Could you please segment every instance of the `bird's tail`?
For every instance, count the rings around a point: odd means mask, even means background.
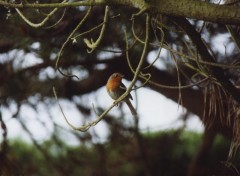
[[[133,106],[129,99],[128,99],[125,101],[131,112],[133,116],[137,116],[137,112],[135,108]]]

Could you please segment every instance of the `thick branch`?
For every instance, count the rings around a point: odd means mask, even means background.
[[[7,7],[18,8],[24,8],[28,7],[33,8],[57,8],[66,7],[89,6],[94,6],[92,5],[98,6],[115,5],[113,6],[119,5],[123,5],[132,7],[137,8],[141,10],[147,10],[151,12],[155,12],[160,14],[197,19],[202,20],[218,23],[229,24],[240,24],[240,8],[236,6],[219,5],[195,0],[148,0],[150,1],[142,0],[113,0],[109,1],[103,0],[91,0],[87,1],[82,1],[63,3],[39,4],[33,3],[35,4],[26,3],[28,4],[17,4],[9,3],[4,1],[0,1],[0,5]]]
[[[152,5],[156,7],[156,11],[159,13],[167,15],[182,17],[197,19],[207,21],[218,23],[229,24],[240,24],[240,8],[235,6],[218,5],[201,1],[193,0],[155,0],[155,1]]]
[[[192,41],[196,46],[197,50],[201,56],[201,57],[204,61],[211,62],[215,62],[212,56],[209,52],[206,46],[202,40],[201,36],[187,20],[183,18],[178,18],[176,17],[172,18],[186,33]],[[239,104],[240,102],[240,92],[229,80],[225,75],[223,70],[222,69],[218,67],[208,66],[209,70],[210,68],[211,73],[223,87]]]

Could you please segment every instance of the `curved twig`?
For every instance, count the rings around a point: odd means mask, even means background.
[[[77,79],[79,78],[75,75],[68,75],[62,72],[58,66],[59,61],[62,54],[63,50],[67,44],[71,39],[75,33],[81,26],[85,21],[89,15],[92,8],[93,7],[90,7],[87,12],[83,18],[76,27],[71,33],[61,47],[61,48],[58,54],[56,62],[55,67],[63,76],[72,77],[76,77]]]
[[[85,44],[92,50],[88,50],[88,53],[92,53],[99,45],[104,35],[104,33],[106,29],[106,23],[108,22],[109,14],[109,6],[106,6],[105,8],[105,12],[103,24],[98,38],[95,42],[91,39],[91,41],[89,41],[89,40],[85,38],[84,40]]]
[[[59,19],[58,21],[51,25],[46,27],[43,28],[45,29],[49,29],[54,27],[60,23],[64,17],[66,12],[66,8],[65,8],[62,15]]]
[[[99,116],[98,117],[97,119],[91,122],[89,122],[86,124],[79,127],[77,127],[73,125],[70,123],[65,115],[63,110],[59,102],[58,97],[56,92],[55,87],[53,87],[53,91],[55,98],[58,103],[59,109],[60,107],[61,113],[62,113],[65,120],[68,125],[74,130],[80,131],[83,132],[87,131],[90,127],[94,126],[100,122],[111,109],[116,105],[115,103],[113,104]]]
[[[162,49],[164,38],[164,33],[162,29],[160,27],[159,30],[160,30],[162,35],[161,40],[159,43],[159,50],[157,55],[153,62],[144,68],[145,69],[147,69],[153,66],[158,59],[159,59]],[[155,29],[154,31],[154,34],[156,39],[158,40]]]
[[[32,22],[28,19],[24,15],[18,8],[15,8],[15,9],[19,15],[26,23],[32,27],[37,28],[42,27],[49,19],[51,17],[56,13],[59,8],[55,8],[48,14],[47,14],[46,18],[44,18],[42,22],[38,23],[34,23]],[[64,3],[68,1],[65,0],[61,3]]]

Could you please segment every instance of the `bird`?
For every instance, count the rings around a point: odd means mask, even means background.
[[[106,85],[106,88],[109,95],[113,100],[117,100],[121,95],[125,93],[126,89],[126,87],[122,82],[122,78],[123,80],[124,75],[120,73],[113,73],[109,78]],[[132,100],[133,99],[130,93],[129,95],[122,100],[122,101],[126,103],[130,110],[133,116],[137,116],[137,113],[130,100],[130,99]]]

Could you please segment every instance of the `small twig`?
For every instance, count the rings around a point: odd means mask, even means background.
[[[79,37],[89,33],[101,27],[104,23],[103,21],[102,23],[92,28],[91,29],[81,33],[73,37],[72,39],[75,39]]]
[[[53,92],[59,107],[62,114],[65,120],[70,127],[75,130],[78,128],[74,126],[70,123],[65,115],[63,110],[58,99],[58,97],[54,86],[53,88]]]
[[[93,103],[92,102],[92,106],[94,113],[98,116],[99,116],[97,112]]]
[[[61,48],[58,54],[56,62],[55,67],[63,76],[72,77],[77,77],[75,78],[80,79],[75,75],[68,75],[62,72],[58,66],[59,61],[62,54],[63,50],[67,44],[71,39],[75,33],[81,26],[85,21],[89,15],[92,8],[93,7],[90,7],[87,12],[83,18],[76,27],[71,33],[61,47]]]
[[[99,116],[98,115],[97,119],[91,122],[89,122],[86,124],[79,127],[77,127],[73,125],[70,123],[65,115],[63,110],[59,102],[58,97],[56,92],[55,87],[53,87],[53,91],[55,98],[58,103],[59,109],[60,107],[61,113],[62,113],[65,120],[68,125],[74,130],[85,132],[86,131],[91,127],[94,126],[100,122],[105,116],[115,105],[116,104],[113,104]]]
[[[146,12],[148,8],[146,7],[140,10],[140,11],[135,14],[133,14],[130,20],[134,20],[135,17],[140,15]]]
[[[161,37],[161,41],[159,43],[159,50],[157,55],[153,62],[144,68],[145,69],[147,69],[153,66],[158,59],[159,59],[161,52],[164,40],[164,33],[162,29],[160,27],[159,29],[161,32],[162,36]],[[154,31],[154,34],[156,39],[158,40],[155,29]]]
[[[143,41],[136,35],[134,27],[135,22],[135,18],[133,18],[132,21],[132,27],[131,27],[134,38],[139,42],[143,44],[144,44],[144,41]]]
[[[42,22],[38,23],[34,23],[32,22],[24,16],[24,14],[17,8],[15,8],[15,9],[19,15],[26,23],[32,27],[37,28],[42,27],[49,19],[51,17],[57,12],[58,8],[54,8],[49,14],[47,14],[46,18],[44,18]],[[61,3],[65,3],[67,1],[65,0]]]
[[[66,8],[65,8],[62,15],[59,20],[52,25],[50,26],[44,27],[44,29],[49,29],[54,27],[60,23],[64,17],[66,12]]]
[[[181,81],[180,77],[179,70],[178,66],[177,61],[174,54],[171,53],[171,57],[173,58],[177,73],[177,79],[179,87],[182,87],[181,86]],[[181,89],[179,88],[178,93],[179,91],[178,104],[178,105],[182,104],[182,98]]]
[[[92,50],[88,50],[88,53],[92,53],[99,45],[102,40],[102,39],[104,35],[104,33],[106,29],[106,23],[108,22],[109,14],[109,6],[106,6],[105,8],[105,12],[103,24],[98,38],[95,42],[91,39],[91,41],[89,41],[89,40],[85,38],[84,40],[85,44]]]
[[[145,78],[147,79],[145,80],[145,82],[139,86],[136,86],[134,88],[132,88],[132,90],[136,90],[145,86],[149,81],[151,79],[151,74],[148,73],[147,74],[143,74],[147,76]],[[142,73],[141,73],[142,74]],[[147,77],[147,78],[146,78]]]
[[[122,53],[127,51],[125,50],[119,50],[119,51],[108,49],[103,49],[99,48],[98,50],[103,51],[115,53]],[[136,40],[134,40],[130,47],[129,46],[128,50],[131,50],[136,43]]]

